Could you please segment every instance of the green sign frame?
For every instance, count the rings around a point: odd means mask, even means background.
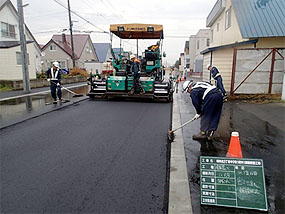
[[[200,196],[202,205],[209,205],[230,207],[250,209],[255,209],[263,211],[267,211],[268,209],[264,172],[263,159],[226,158],[220,157],[200,156]]]

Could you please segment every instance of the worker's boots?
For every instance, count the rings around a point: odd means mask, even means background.
[[[208,131],[207,134],[207,139],[210,141],[214,140],[213,139],[214,131]]]
[[[199,141],[203,141],[207,139],[207,137],[206,133],[201,131],[202,132],[200,132],[197,134],[192,136],[192,139],[195,140]]]
[[[135,91],[135,89],[133,87],[129,93],[129,95],[133,95]]]

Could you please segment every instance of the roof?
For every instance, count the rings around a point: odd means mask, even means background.
[[[189,49],[189,40],[185,41],[185,46],[184,50]]]
[[[110,25],[110,32],[114,33],[116,35],[120,38],[125,39],[163,39],[163,27],[162,25],[152,24],[139,24],[135,23],[133,24],[114,24]],[[153,27],[153,31],[148,31],[148,27]],[[120,27],[124,29],[121,31],[119,31],[119,29]]]
[[[74,50],[75,58],[80,58],[80,57],[89,38],[89,35],[87,34],[74,34],[73,37]],[[70,55],[72,55],[71,43],[71,39],[70,35],[60,34],[62,35],[53,35],[52,40],[55,42]],[[65,36],[65,40],[64,38]]]
[[[272,37],[276,37],[285,36],[285,12],[284,14],[285,8],[285,1],[283,0],[232,0],[233,7],[235,12],[241,33],[243,38],[253,38]]]
[[[93,43],[93,45],[95,49],[96,53],[98,57],[99,62],[105,62],[107,53],[110,48],[110,43]]]
[[[15,47],[20,45],[20,42],[18,41],[0,41],[0,48],[10,48]],[[33,43],[33,41],[28,41],[25,43],[30,44],[28,43]]]
[[[258,39],[252,39],[254,40],[249,40],[241,42],[237,42],[230,44],[218,46],[213,47],[209,48],[206,49],[200,52],[201,54],[205,54],[209,52],[214,51],[218,49],[231,47],[233,47],[231,48],[236,47],[240,45],[251,44],[257,43],[258,41]]]

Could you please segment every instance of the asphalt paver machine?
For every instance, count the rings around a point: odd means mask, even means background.
[[[172,85],[169,81],[164,79],[165,72],[162,65],[162,57],[166,55],[162,53],[163,31],[163,25],[134,24],[115,24],[110,26],[111,39],[113,35],[115,35],[122,39],[128,40],[133,39],[137,40],[137,46],[138,44],[138,40],[147,39],[157,40],[156,43],[146,48],[139,58],[138,55],[138,46],[137,49],[137,57],[141,62],[141,75],[140,82],[145,91],[144,95],[139,93],[138,88],[135,94],[130,95],[129,93],[133,84],[133,77],[130,69],[131,67],[130,52],[123,52],[120,46],[119,51],[115,52],[111,44],[111,51],[113,60],[112,64],[113,68],[113,73],[104,78],[99,79],[97,78],[93,78],[92,75],[88,78],[88,83],[90,86],[90,90],[87,94],[90,98],[105,97],[103,98],[118,97],[151,98],[155,100],[164,99],[162,100],[172,101],[173,95]],[[111,43],[112,45],[112,38]]]

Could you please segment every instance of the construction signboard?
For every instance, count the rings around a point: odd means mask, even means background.
[[[231,207],[251,209],[255,209],[265,211],[268,209],[264,175],[264,170],[263,161],[260,159],[227,158],[220,157],[212,157],[200,156],[200,177],[201,199],[201,205],[210,205]]]

